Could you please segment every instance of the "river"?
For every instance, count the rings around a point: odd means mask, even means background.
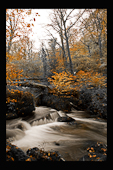
[[[49,107],[41,106],[40,107],[36,107],[34,113],[29,116],[24,117],[26,118],[19,118],[11,120],[7,120],[6,123],[6,138],[12,142],[12,144],[16,145],[21,148],[25,153],[29,147],[30,148],[36,147],[44,149],[46,151],[54,150],[59,151],[59,152],[66,161],[77,161],[83,156],[87,153],[87,152],[86,148],[90,146],[93,142],[97,142],[98,141],[107,144],[107,123],[106,121],[101,119],[91,118],[89,114],[84,111],[78,111],[74,109],[69,113],[66,113],[68,116],[76,120],[76,124],[74,125],[70,125],[66,123],[68,122],[57,122],[57,118],[66,115],[62,111],[58,111]]]

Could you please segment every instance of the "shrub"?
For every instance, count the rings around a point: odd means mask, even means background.
[[[95,88],[91,89],[87,89],[87,87],[85,87],[81,89],[80,94],[79,101],[81,101],[81,103],[79,105],[80,108],[85,109],[91,113],[91,114],[95,114],[101,117],[106,118],[107,118],[107,88],[102,88],[104,89],[100,88],[101,89]]]

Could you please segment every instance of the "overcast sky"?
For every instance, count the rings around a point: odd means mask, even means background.
[[[33,20],[34,16],[36,20],[35,21],[34,23],[33,21],[34,27],[32,29],[32,33],[29,35],[30,39],[35,41],[34,46],[34,50],[39,50],[40,46],[42,42],[43,39],[43,43],[47,46],[47,41],[45,39],[51,38],[47,36],[47,32],[44,27],[44,25],[49,24],[50,22],[49,15],[52,11],[52,9],[32,9],[32,14],[27,17],[29,18],[25,18],[27,19],[25,20],[29,22],[32,17]],[[52,34],[53,33],[55,37],[59,39],[59,37],[53,30]],[[78,14],[79,10],[80,9],[77,9],[72,13],[77,12]],[[68,9],[68,13],[71,10],[73,9]],[[37,16],[36,17],[36,13],[39,13],[37,14],[41,16]],[[82,10],[84,10],[83,8]],[[74,19],[75,21],[75,18]]]
[[[41,40],[44,39],[46,39],[47,38],[45,30],[43,27],[45,25],[49,23],[49,13],[53,10],[49,9],[33,9],[32,12],[33,18],[34,16],[36,20],[35,21],[34,23],[33,21],[34,27],[32,29],[33,33],[30,34],[32,35],[29,35],[32,41],[33,39],[35,42],[35,49],[39,49],[41,44]],[[35,13],[37,13],[41,16],[37,16],[36,18]],[[31,15],[30,17],[32,17]]]

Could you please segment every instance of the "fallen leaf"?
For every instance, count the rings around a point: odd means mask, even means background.
[[[104,152],[108,149],[103,148],[100,149],[103,150]]]
[[[25,160],[27,161],[31,161],[31,159],[29,158],[27,159]]]
[[[50,153],[48,153],[48,156],[50,156]]]

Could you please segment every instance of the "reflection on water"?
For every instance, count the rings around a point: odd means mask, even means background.
[[[77,123],[77,124],[73,126],[69,125],[65,122],[57,122],[57,118],[60,116],[64,116],[65,114],[66,113],[58,112],[54,109],[43,107],[37,107],[34,114],[32,120],[29,116],[26,120],[27,121],[18,119],[6,122],[6,133],[9,129],[12,133],[10,131],[10,136],[13,141],[11,142],[14,144],[21,148],[21,149],[25,151],[29,148],[36,147],[43,148],[46,150],[55,150],[59,151],[62,156],[65,160],[72,161],[78,160],[80,158],[86,153],[86,149],[91,143],[95,141],[99,141],[103,142],[107,145],[107,123],[103,121],[95,120],[92,118],[87,117],[89,116],[84,117],[85,113],[80,111],[76,111],[76,110],[68,114],[67,115],[75,119]],[[21,130],[20,135],[20,139],[19,137],[19,133],[17,137],[17,134],[15,130],[16,129]]]

